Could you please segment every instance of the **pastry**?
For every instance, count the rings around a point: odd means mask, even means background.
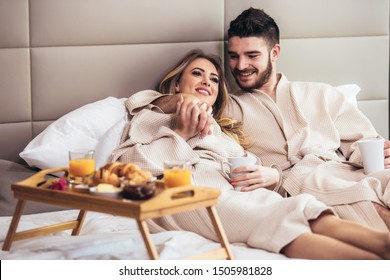
[[[136,200],[151,198],[155,192],[155,183],[151,181],[153,177],[151,172],[142,169],[137,165],[133,163],[128,163],[112,162],[105,165],[93,173],[87,180],[87,184],[91,187],[108,184],[122,190],[123,197]]]
[[[101,183],[105,183],[113,185],[117,187],[119,187],[121,182],[120,178],[114,173],[112,173],[108,170],[102,168],[96,171],[88,178],[86,183],[90,186],[96,186]]]

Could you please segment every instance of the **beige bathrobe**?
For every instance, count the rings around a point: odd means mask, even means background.
[[[377,213],[371,201],[390,207],[390,169],[366,177],[363,172],[360,154],[355,141],[367,137],[376,137],[377,133],[369,120],[340,93],[333,87],[321,83],[289,82],[283,74],[277,86],[276,102],[261,92],[238,92],[232,96],[226,115],[237,119],[243,122],[245,131],[255,144],[248,150],[259,157],[265,166],[278,165],[283,171],[283,188],[293,196],[302,193],[310,193],[333,208],[340,217],[386,230],[386,226]],[[129,103],[129,111],[134,114],[141,107],[156,109],[154,105],[147,105],[161,95],[152,91],[144,91],[131,96]]]
[[[196,186],[204,186],[219,188],[222,192],[216,208],[229,241],[245,243],[249,246],[263,249],[273,252],[278,252],[286,245],[303,233],[311,231],[308,221],[317,217],[329,208],[312,196],[305,194],[294,197],[284,198],[278,193],[265,189],[260,189],[247,193],[235,191],[221,172],[221,162],[223,158],[244,155],[242,147],[222,132],[217,124],[213,123],[213,134],[201,139],[197,136],[186,141],[170,129],[174,121],[174,116],[145,109],[135,115],[125,132],[125,141],[114,151],[112,160],[119,160],[123,162],[133,162],[150,171],[156,176],[162,174],[163,160],[188,159],[192,162],[192,183]],[[152,232],[167,230],[182,230],[191,231],[213,240],[217,240],[214,230],[205,209],[195,210],[149,221]]]

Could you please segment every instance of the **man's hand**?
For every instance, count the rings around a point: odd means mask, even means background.
[[[239,167],[231,171],[233,176],[235,174],[234,178],[232,175],[230,182],[234,187],[238,186],[242,186],[241,191],[251,191],[260,188],[271,188],[275,186],[279,183],[279,172],[275,168],[260,166],[262,165],[248,165],[246,166]]]
[[[179,99],[180,95],[178,94],[175,94],[171,95],[163,95],[152,102],[152,104],[160,108],[164,113],[168,114],[172,114],[176,112],[177,107],[177,103]]]

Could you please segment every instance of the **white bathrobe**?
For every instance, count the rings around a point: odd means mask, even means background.
[[[189,159],[192,164],[192,183],[196,186],[219,188],[222,193],[216,206],[217,211],[225,231],[230,242],[241,242],[253,247],[267,250],[273,252],[279,252],[286,245],[303,233],[311,231],[308,221],[316,218],[324,211],[328,211],[327,207],[312,196],[305,194],[294,197],[284,198],[278,193],[265,189],[260,189],[250,192],[241,192],[235,191],[226,178],[222,175],[220,162],[226,157],[241,156],[245,153],[243,148],[222,132],[219,126],[214,122],[213,127],[213,134],[203,139],[194,137],[186,141],[170,129],[175,116],[144,109],[134,116],[125,134],[127,139],[114,151],[112,160],[119,160],[123,162],[133,162],[157,175],[163,174],[163,161],[167,159]],[[192,231],[212,240],[217,240],[216,236],[205,209],[192,211],[163,217],[150,222],[151,232],[165,230],[183,230]],[[129,108],[132,104],[127,104]]]
[[[255,144],[248,150],[258,156],[265,166],[278,165],[283,171],[283,188],[292,196],[304,193],[309,193],[333,208],[340,217],[385,230],[387,227],[374,208],[372,201],[390,208],[390,169],[375,174],[365,175],[363,171],[360,153],[356,141],[363,138],[379,136],[366,116],[354,106],[334,87],[323,83],[301,82],[291,82],[282,74],[276,90],[276,103],[264,93],[257,91],[251,93],[239,91],[232,95],[225,116],[234,118],[243,122],[244,130]],[[129,112],[133,114],[143,107],[159,110],[149,103],[162,95],[154,91],[144,91],[131,96],[128,105]]]

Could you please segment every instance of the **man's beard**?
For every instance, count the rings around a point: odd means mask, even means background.
[[[239,73],[243,72],[247,72],[247,70],[242,71],[236,70],[238,69],[233,70],[233,75],[236,81],[236,82],[241,89],[247,91],[251,91],[255,89],[259,89],[265,84],[269,81],[271,75],[273,70],[270,58],[267,65],[267,67],[263,72],[257,79],[253,85],[251,86],[245,86],[241,84],[238,75],[239,77]],[[256,72],[258,73],[258,71],[256,68]]]

